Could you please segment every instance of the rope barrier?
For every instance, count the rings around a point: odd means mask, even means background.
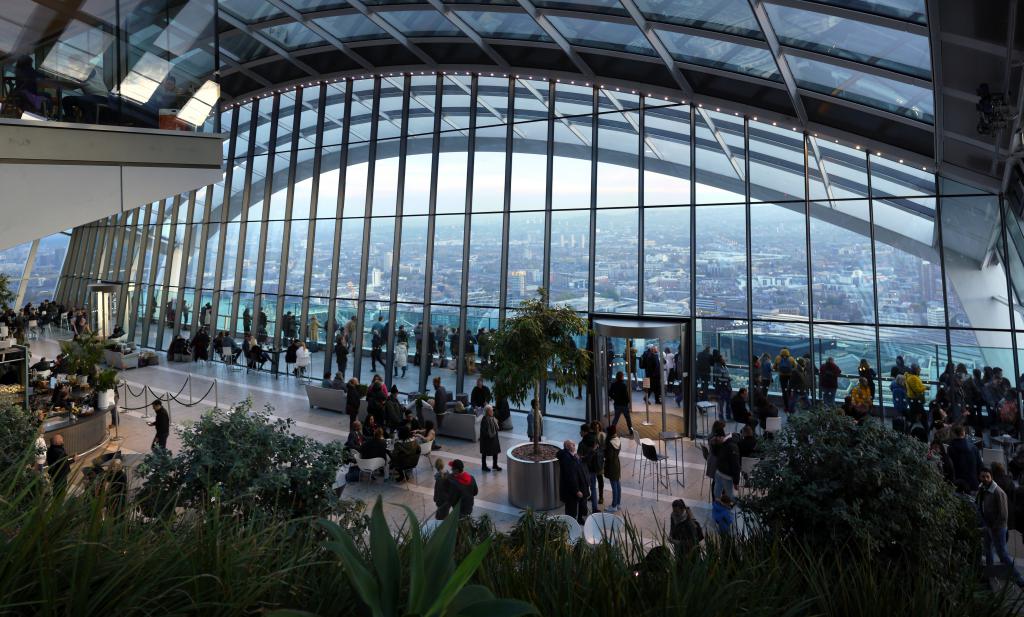
[[[186,408],[194,407],[206,401],[212,391],[216,402],[216,391],[218,384],[214,379],[207,391],[197,400],[193,400],[191,393],[191,384],[192,376],[189,375],[177,393],[165,392],[161,394],[148,385],[143,385],[141,390],[137,393],[131,389],[127,381],[121,382],[125,389],[125,400],[127,401],[129,395],[139,398],[144,397],[145,402],[142,406],[136,407],[120,406],[121,411],[131,411],[146,410],[147,415],[151,405],[150,398],[168,403],[172,401]],[[186,387],[190,389],[189,402],[184,402],[179,397]]]

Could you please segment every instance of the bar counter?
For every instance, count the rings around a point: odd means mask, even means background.
[[[65,449],[69,456],[79,456],[92,450],[103,444],[107,437],[107,425],[110,418],[109,412],[101,411],[95,411],[90,414],[75,416],[74,420],[69,416],[47,419],[44,426],[44,437],[49,445],[54,435],[59,434],[63,435]]]

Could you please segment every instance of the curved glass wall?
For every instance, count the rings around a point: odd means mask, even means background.
[[[484,76],[427,75],[341,81],[276,94],[224,112],[226,173],[220,183],[76,229],[59,296],[70,304],[82,302],[86,280],[117,277],[124,282],[125,329],[144,345],[165,348],[174,334],[199,328],[260,333],[275,345],[299,335],[319,349],[313,373],[336,368],[328,340],[353,317],[353,349],[347,368],[365,380],[374,372],[397,371],[402,391],[418,391],[437,375],[461,393],[476,380],[474,360],[487,352],[474,338],[544,286],[553,300],[585,313],[693,318],[697,343],[722,348],[737,375],[749,376],[751,357],[786,347],[819,363],[831,355],[850,376],[861,358],[882,369],[878,397],[886,401],[888,369],[900,354],[934,380],[949,362],[996,366],[1019,375],[1014,329],[1023,323],[1007,291],[1023,269],[1016,251],[1020,234],[1015,217],[1005,226],[1000,199],[873,153],[728,113],[571,84]],[[408,355],[398,361],[393,343],[375,353],[373,325],[380,321],[389,341],[403,341]],[[583,414],[582,407],[565,406],[556,413]]]

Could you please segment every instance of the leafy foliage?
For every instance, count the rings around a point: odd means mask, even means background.
[[[834,553],[848,547],[862,548],[872,555],[892,560],[935,576],[937,585],[959,577],[948,577],[948,563],[970,571],[979,546],[971,508],[954,495],[952,489],[926,460],[924,444],[876,422],[855,423],[850,418],[821,410],[791,416],[785,429],[767,442],[765,452],[751,478],[751,495],[741,501],[745,511],[773,532],[787,538],[799,538],[810,546]]]
[[[587,350],[577,348],[572,337],[587,334],[587,323],[570,306],[548,306],[548,291],[542,288],[538,292],[538,298],[524,301],[512,316],[503,322],[492,338],[493,361],[484,368],[484,376],[493,381],[496,400],[505,398],[520,405],[532,397],[540,403],[541,384],[550,381],[554,386],[547,389],[546,400],[561,403],[573,395],[577,387],[587,382],[591,364],[591,355]],[[534,430],[534,443],[539,443],[540,431]],[[539,422],[539,414],[535,414],[535,421]]]
[[[478,544],[457,564],[454,558],[458,520],[456,516],[448,517],[426,541],[422,538],[416,516],[406,507],[410,531],[406,543],[408,581],[406,585],[398,543],[392,535],[384,516],[379,496],[373,508],[370,526],[370,555],[364,556],[350,532],[330,521],[321,521],[333,539],[326,546],[340,559],[351,584],[373,617],[483,617],[487,616],[516,617],[536,614],[535,608],[526,603],[514,600],[498,600],[486,587],[468,584],[490,549],[491,537]],[[408,590],[402,603],[400,593],[404,586]],[[283,617],[296,613],[280,612],[274,617]]]
[[[338,469],[350,459],[339,442],[323,443],[291,433],[292,420],[272,419],[270,406],[262,411],[251,410],[251,399],[228,410],[214,409],[207,412],[193,425],[180,431],[182,450],[173,456],[164,451],[147,455],[139,469],[145,481],[140,493],[151,512],[166,511],[170,506],[196,507],[214,500],[228,511],[243,513],[283,513],[293,516],[329,514],[339,502],[333,488]]]
[[[15,292],[11,290],[9,275],[4,274],[0,274],[0,308],[10,308],[16,299]]]
[[[69,374],[83,375],[92,377],[97,373],[99,365],[103,358],[103,340],[93,334],[79,336],[74,339],[60,342],[61,351],[67,355],[64,364],[64,370]]]

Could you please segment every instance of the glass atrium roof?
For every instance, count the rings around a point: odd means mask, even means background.
[[[683,97],[706,96],[792,117],[805,124],[830,125],[854,132],[859,129],[923,154],[929,154],[934,114],[931,55],[924,0],[480,0],[476,2],[428,0],[220,0],[222,22],[220,35],[225,91],[239,97],[279,84],[325,74],[366,71],[466,68],[512,72],[531,70],[578,75],[588,80],[609,79],[682,92]],[[856,127],[842,118],[851,108],[875,118]]]

